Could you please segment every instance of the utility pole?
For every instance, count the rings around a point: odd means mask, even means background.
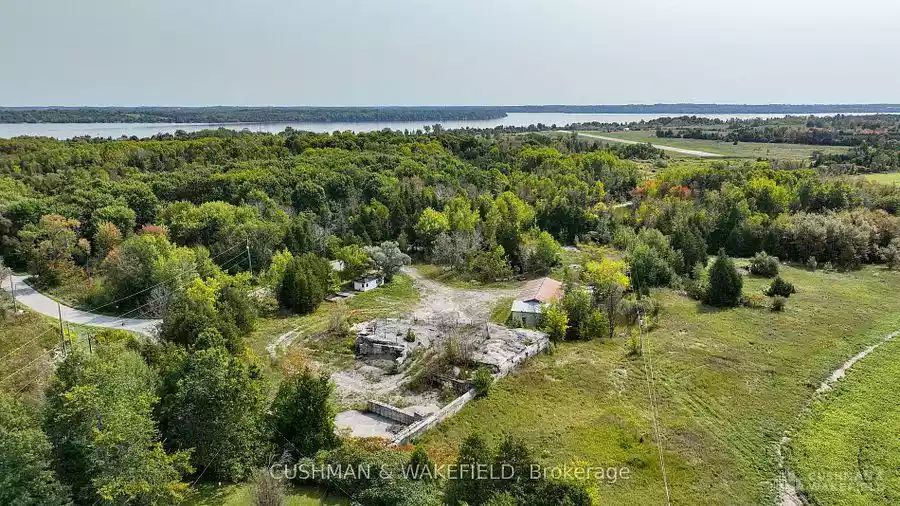
[[[246,241],[246,250],[248,262],[249,270],[252,277],[252,263],[250,253],[249,242],[249,238],[247,238]]]
[[[59,321],[60,338],[64,354],[66,353],[66,347],[64,331],[63,322],[61,311],[61,305],[57,301]]]
[[[13,315],[17,315],[18,313],[17,303],[15,291],[15,284],[12,276],[12,272],[10,270],[10,279],[11,293],[13,301],[14,309]]]

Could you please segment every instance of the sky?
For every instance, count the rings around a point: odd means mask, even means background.
[[[154,105],[191,106],[214,105],[489,105],[673,103],[849,103],[900,102],[900,3],[896,0],[352,0],[0,0],[0,105]]]

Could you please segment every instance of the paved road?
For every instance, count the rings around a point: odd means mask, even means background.
[[[53,318],[59,318],[59,309],[61,309],[62,320],[76,324],[128,330],[150,336],[161,321],[156,319],[145,319],[123,318],[96,314],[72,308],[58,303],[54,300],[44,295],[27,285],[24,281],[28,277],[13,274],[12,278],[15,288],[15,296],[18,303],[35,311]],[[5,292],[12,293],[9,277],[0,281]]]
[[[670,151],[693,156],[697,156],[703,158],[721,158],[723,155],[703,151],[687,149],[662,145],[652,144],[653,147],[666,151]],[[613,137],[586,133],[582,132],[577,132],[577,134],[586,137],[627,144],[642,144],[641,142]]]

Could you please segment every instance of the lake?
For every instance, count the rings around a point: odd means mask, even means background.
[[[64,139],[85,135],[116,138],[126,136],[148,137],[160,133],[173,133],[179,130],[190,132],[213,128],[222,128],[277,133],[288,127],[298,130],[317,132],[351,131],[358,132],[367,132],[385,129],[414,131],[439,122],[445,129],[466,128],[492,128],[498,126],[526,126],[537,124],[565,126],[569,124],[586,122],[623,123],[652,120],[656,118],[680,116],[684,114],[641,114],[541,113],[509,113],[507,117],[489,120],[360,122],[286,122],[264,123],[226,123],[222,124],[202,123],[20,123],[0,124],[0,139],[18,136],[45,136]],[[697,114],[698,117],[723,119],[738,118],[744,119],[781,117],[785,114]]]

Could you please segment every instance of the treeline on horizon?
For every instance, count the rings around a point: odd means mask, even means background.
[[[212,107],[42,107],[0,108],[0,123],[267,123],[290,122],[359,122],[484,120],[501,118],[507,115],[498,107],[469,106],[375,107],[259,107],[216,106]]]
[[[57,106],[35,107],[0,107],[0,123],[238,123],[423,121],[487,120],[505,117],[509,113],[553,113],[686,114],[795,114],[900,113],[900,104],[706,104],[676,103],[670,104],[472,106],[382,106],[360,107],[254,107],[232,106],[188,107],[62,107]]]

